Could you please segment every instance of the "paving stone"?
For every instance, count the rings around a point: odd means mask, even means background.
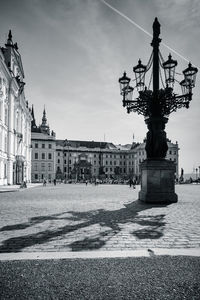
[[[159,206],[143,204],[137,201],[139,187],[135,190],[130,190],[128,186],[116,185],[85,186],[86,185],[65,185],[41,187],[27,190],[22,193],[5,193],[1,194],[0,203],[0,252],[9,252],[52,251],[111,250],[118,250],[150,248],[158,247],[159,248],[189,248],[200,247],[200,204],[199,197],[200,187],[195,187],[191,185],[179,185],[175,187],[179,198],[178,203],[173,204],[166,206]]]

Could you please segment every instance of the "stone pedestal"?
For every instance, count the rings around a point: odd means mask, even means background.
[[[154,160],[148,159],[140,164],[141,170],[141,190],[139,193],[139,200],[147,203],[164,204],[174,203],[178,201],[178,198],[175,192],[175,172],[176,170],[174,162],[168,160],[162,159]]]

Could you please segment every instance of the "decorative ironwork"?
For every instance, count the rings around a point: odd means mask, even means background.
[[[158,89],[157,93],[153,90],[151,90],[145,86],[145,75],[150,69],[152,65],[152,57],[155,56],[155,49],[154,49],[151,55],[149,62],[146,66],[141,63],[141,60],[139,60],[138,65],[133,68],[135,75],[136,87],[140,96],[132,100],[132,97],[134,88],[130,86],[131,79],[126,76],[126,71],[121,78],[119,78],[120,88],[120,92],[123,97],[123,106],[127,108],[127,113],[134,112],[144,115],[145,118],[154,115],[166,116],[180,108],[184,107],[189,108],[190,101],[192,100],[192,88],[195,87],[196,76],[198,69],[194,67],[189,63],[187,68],[183,71],[184,79],[179,83],[182,89],[182,95],[178,95],[173,91],[175,79],[175,68],[177,65],[177,61],[173,60],[171,54],[169,54],[168,60],[164,62],[161,54],[158,49],[158,58],[157,65],[163,69],[165,74],[165,85],[163,89]],[[161,40],[158,37],[160,32],[157,28],[159,24],[156,17],[154,29],[157,33],[156,38],[154,32],[154,38],[151,45],[155,48],[155,43],[157,48]],[[159,78],[158,74],[156,80],[159,86]]]
[[[170,53],[166,62],[164,60],[159,49],[159,45],[161,41],[159,37],[160,33],[160,25],[156,17],[153,26],[153,39],[151,45],[153,48],[149,61],[146,66],[142,64],[141,60],[138,61],[138,65],[133,68],[133,72],[135,73],[135,80],[136,84],[134,89],[130,84],[131,80],[130,78],[126,76],[126,71],[119,80],[120,88],[120,93],[122,96],[122,102],[124,107],[126,107],[128,113],[135,112],[144,116],[149,130],[147,134],[146,145],[147,158],[163,158],[166,156],[167,148],[166,134],[164,130],[170,114],[178,109],[183,107],[188,108],[191,100],[192,100],[192,90],[195,86],[196,76],[198,69],[189,63],[187,68],[183,71],[184,79],[179,83],[182,90],[182,95],[179,95],[174,92],[175,78],[175,69],[177,65],[177,61],[173,60]],[[152,69],[148,87],[145,84],[145,74],[151,69]],[[133,99],[133,93],[135,87],[138,91],[138,97]],[[164,70],[165,80],[163,80],[161,70]],[[162,89],[158,86],[162,83]],[[152,85],[152,89],[150,89],[151,83]]]

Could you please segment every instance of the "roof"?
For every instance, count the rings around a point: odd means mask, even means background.
[[[89,141],[71,140],[56,140],[56,145],[59,146],[65,147],[69,146],[75,148],[87,148],[92,149],[92,148],[109,149],[117,149],[115,145],[112,143],[105,142]]]
[[[140,145],[142,144],[133,142],[131,146],[131,149],[134,149]]]
[[[31,134],[31,140],[42,140],[46,141],[44,140],[49,140],[56,141],[55,138],[55,136],[40,132],[32,131]]]
[[[119,144],[120,145],[116,145],[117,149],[120,150],[127,151],[131,149],[131,144],[127,144],[123,145]]]

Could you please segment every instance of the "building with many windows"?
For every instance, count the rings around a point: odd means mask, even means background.
[[[123,179],[136,178],[140,178],[140,163],[146,159],[145,142],[141,143],[135,143],[133,140],[132,144],[122,145],[115,145],[109,142],[86,141],[76,140],[56,140],[53,132],[50,134],[49,126],[47,126],[46,111],[43,112],[42,124],[38,127],[36,127],[34,113],[32,109],[32,182],[45,180],[52,181],[53,179],[79,181],[100,179],[105,180],[115,179],[119,180]],[[178,178],[178,143],[174,144],[168,141],[168,146],[167,159],[174,161],[176,165],[176,175]]]
[[[31,135],[32,157],[32,171],[31,176],[32,182],[40,182],[44,180],[52,181],[55,177],[56,171],[56,145],[55,134],[52,130],[50,133],[50,129],[47,123],[46,112],[44,108],[43,114],[42,121],[41,125],[37,126],[35,120],[34,112],[34,108],[32,106],[32,112]]]
[[[135,143],[124,145],[115,145],[112,143],[104,142],[84,141],[62,140],[56,140],[56,174],[57,178],[68,179],[74,179],[79,180],[100,178],[103,179],[127,179],[133,177],[140,178],[140,163],[146,159],[145,143]],[[178,143],[174,144],[168,141],[168,150],[166,159],[174,161],[176,168],[176,175],[178,178]]]
[[[85,141],[63,140],[56,140],[56,158],[57,176],[68,179],[73,179],[80,180],[100,178],[114,178],[121,170],[121,175],[126,175],[126,165],[120,166],[121,161],[119,151],[116,146],[112,143],[105,142]],[[126,152],[121,150],[121,155],[126,156]]]
[[[139,174],[140,172],[140,163],[146,159],[145,143],[145,139],[144,142],[139,144],[132,145],[130,152],[131,153],[135,155],[135,168],[134,170],[135,174]],[[178,179],[179,175],[179,167],[178,163],[179,159],[179,155],[178,151],[179,151],[178,143],[176,142],[175,144],[173,143],[169,140],[167,140],[168,148],[166,159],[170,160],[174,162],[176,166],[176,176]]]
[[[31,111],[28,105],[28,102],[25,97],[24,90],[24,72],[20,54],[18,50],[17,43],[13,43],[11,31],[9,31],[8,38],[5,47],[0,47],[0,185],[13,184],[20,184],[24,181],[30,182],[31,178]]]

